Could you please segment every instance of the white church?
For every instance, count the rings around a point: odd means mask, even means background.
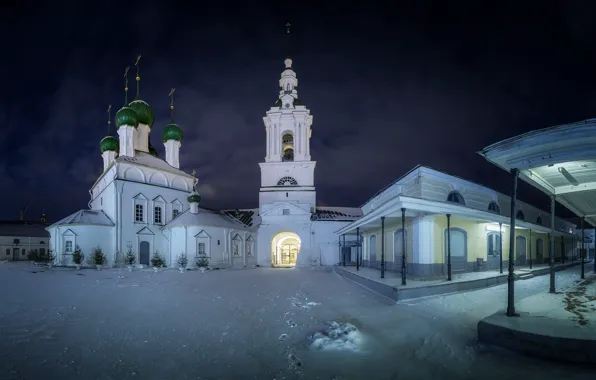
[[[154,115],[150,106],[139,98],[139,76],[137,72],[137,97],[118,111],[115,118],[118,137],[106,136],[100,144],[103,160],[103,170],[90,190],[89,208],[77,212],[47,227],[51,235],[50,248],[56,257],[55,265],[73,265],[72,255],[77,246],[88,259],[98,246],[107,257],[109,266],[124,265],[124,254],[134,252],[138,264],[148,266],[153,255],[158,252],[169,266],[175,266],[179,255],[186,254],[192,264],[192,258],[201,254],[207,255],[211,268],[259,266],[292,266],[333,265],[339,261],[337,231],[362,216],[361,208],[317,207],[314,174],[316,162],[311,159],[310,148],[312,117],[308,108],[301,103],[297,93],[298,80],[288,57],[279,82],[280,89],[279,98],[263,119],[266,131],[266,159],[261,164],[261,184],[258,209],[241,209],[216,211],[200,207],[201,196],[196,191],[197,178],[180,169],[179,154],[183,138],[182,128],[172,122],[164,127],[162,137],[165,147],[165,159],[159,158],[148,137],[154,127]]]

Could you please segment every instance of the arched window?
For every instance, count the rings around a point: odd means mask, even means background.
[[[294,156],[293,135],[290,133],[285,133],[282,137],[282,150],[283,152],[282,161],[286,162],[288,161],[292,161],[294,160]]]
[[[542,216],[538,216],[536,220],[536,224],[539,225],[543,225],[543,221],[541,217]]]
[[[465,205],[465,201],[463,197],[460,193],[456,191],[451,191],[453,192],[449,193],[447,200],[449,202],[457,203],[463,205]]]
[[[489,203],[488,210],[491,212],[498,214],[500,214],[500,206],[494,201],[492,201]]]
[[[287,177],[283,177],[278,181],[277,186],[297,186],[298,184],[296,180],[292,177],[286,176]]]
[[[522,210],[518,210],[516,214],[516,219],[518,219],[522,221],[525,221],[525,216]]]

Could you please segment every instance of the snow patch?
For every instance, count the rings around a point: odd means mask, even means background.
[[[353,325],[349,323],[339,323],[335,321],[326,322],[326,327],[318,331],[311,336],[313,341],[310,346],[310,347],[317,350],[327,350],[350,351],[357,352],[361,351],[363,341],[363,337],[359,330]]]
[[[306,297],[305,301],[302,301],[295,297],[291,297],[290,300],[292,304],[292,306],[300,309],[309,310],[311,307],[320,305],[320,303],[310,301],[306,302],[308,300]]]

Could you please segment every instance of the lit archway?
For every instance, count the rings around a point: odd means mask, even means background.
[[[301,241],[300,237],[295,232],[284,231],[275,235],[271,241],[271,262],[274,267],[294,267],[297,261],[298,255],[300,251]]]

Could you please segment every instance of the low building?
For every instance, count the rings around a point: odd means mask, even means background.
[[[488,188],[426,167],[418,166],[378,193],[362,206],[362,217],[337,231],[340,236],[340,246],[346,238],[346,247],[340,251],[339,262],[356,263],[359,250],[361,265],[380,269],[383,258],[386,270],[401,272],[404,265],[408,274],[420,276],[447,275],[448,248],[450,244],[452,273],[466,272],[500,268],[502,255],[503,266],[508,265],[509,249],[510,197]],[[534,263],[546,263],[549,257],[550,213],[517,200],[515,210],[515,251],[513,256],[516,265],[528,265],[531,259]],[[558,260],[568,260],[575,257],[574,243],[576,226],[569,221],[555,217],[555,256]]]
[[[29,260],[28,253],[31,252],[42,258],[46,256],[49,250],[50,234],[45,228],[50,224],[43,222],[19,221],[0,221],[0,261],[6,260],[10,261],[25,260]]]

